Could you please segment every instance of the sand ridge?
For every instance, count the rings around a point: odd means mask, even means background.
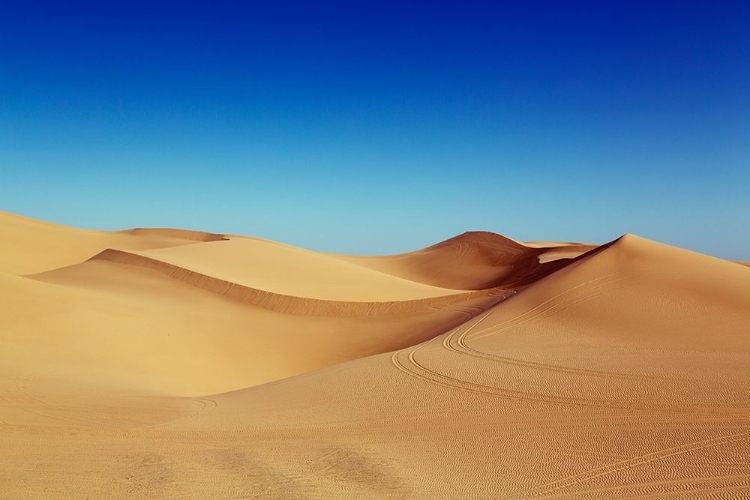
[[[138,229],[114,233],[86,231],[86,246],[60,253],[64,263],[79,260],[84,249],[94,254],[81,262],[12,279],[0,290],[8,306],[2,318],[6,329],[6,364],[21,374],[27,369],[15,361],[33,355],[63,383],[87,383],[91,378],[97,385],[127,391],[184,395],[225,391],[272,381],[352,359],[383,352],[420,342],[443,332],[504,299],[519,288],[508,286],[472,291],[445,289],[392,276],[337,258],[263,240],[192,231],[156,229]],[[62,250],[78,244],[81,230],[39,224],[27,219],[11,217],[17,227],[26,225],[25,241],[59,239]],[[37,268],[51,264],[50,254],[25,253],[26,265]],[[99,250],[101,245],[117,243],[119,247]],[[10,261],[23,256],[10,251]]]
[[[18,238],[2,248],[0,331],[0,490],[11,498],[603,498],[721,498],[750,496],[750,275],[750,268],[629,235],[600,246],[563,243],[524,244],[490,233],[468,233],[416,252],[383,258],[324,255],[257,239],[178,230],[132,230],[120,233],[81,231],[3,214],[0,233]]]
[[[557,244],[530,246],[491,232],[474,231],[465,233],[421,250],[399,255],[370,257],[352,256],[338,256],[345,260],[390,274],[422,283],[448,288],[479,290],[495,287],[530,283],[568,264],[570,260],[594,249],[596,245]]]
[[[194,231],[151,229],[134,229],[122,231],[101,231],[78,229],[44,222],[0,211],[0,241],[2,241],[2,258],[0,262],[0,272],[18,275],[37,273],[79,263],[108,248],[116,248],[138,250],[184,245],[200,241],[211,241],[224,236]]]

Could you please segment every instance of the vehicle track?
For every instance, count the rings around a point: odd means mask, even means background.
[[[619,492],[618,497],[628,490],[636,490],[646,488],[654,488],[663,485],[670,485],[673,489],[675,485],[694,485],[696,486],[669,492],[648,493],[639,495],[628,495],[627,499],[645,499],[677,497],[697,493],[703,494],[738,491],[750,491],[750,473],[742,474],[680,479],[679,480],[638,482],[606,487],[583,490],[578,490],[574,492],[558,494],[548,498],[560,499],[575,498],[580,498],[584,496],[589,496],[596,498],[606,494],[610,496]],[[731,482],[742,482],[746,484],[740,484],[721,486],[706,486],[705,483],[716,482],[720,481]]]
[[[409,351],[406,355],[407,363],[401,361],[399,357],[407,352],[403,350],[394,352],[391,358],[391,362],[396,368],[409,375],[447,388],[458,389],[478,394],[497,396],[513,399],[530,400],[544,403],[569,405],[630,410],[636,409],[647,410],[651,409],[643,405],[625,405],[609,404],[603,401],[586,400],[581,398],[553,397],[537,393],[518,391],[480,384],[456,378],[428,369],[416,360],[415,355],[422,347],[428,345],[431,341],[421,344],[415,349]]]
[[[608,278],[618,276],[622,276],[623,273],[614,273],[593,279],[570,288],[552,297],[519,315],[487,328],[474,332],[470,340],[476,340],[486,337],[491,336],[519,325],[527,323],[540,317],[547,317],[549,312],[553,315],[565,309],[605,294],[607,292],[598,293],[592,296],[586,295],[579,301],[572,302],[574,298],[567,297],[570,295],[578,292],[579,289]],[[633,277],[626,276],[608,281],[599,285],[587,288],[584,292],[603,288],[608,289],[614,284],[624,281],[633,280]]]
[[[561,396],[515,390],[473,382],[463,379],[450,376],[428,368],[417,360],[417,353],[435,341],[437,337],[416,346],[394,352],[391,357],[391,362],[396,368],[410,376],[448,388],[463,390],[469,392],[553,404],[573,405],[587,407],[610,408],[624,410],[636,410],[663,413],[669,413],[704,415],[722,414],[743,417],[749,412],[745,409],[739,408],[709,407],[677,405],[660,405],[645,403],[619,403],[611,401]],[[492,313],[490,311],[466,328],[473,328]]]
[[[507,497],[522,499],[544,497],[557,490],[571,487],[590,480],[671,457],[717,446],[750,440],[750,430],[720,437],[696,441],[677,446],[665,448],[617,462],[568,476],[555,481],[524,492],[519,496]]]

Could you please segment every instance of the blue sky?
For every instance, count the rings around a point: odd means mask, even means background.
[[[750,260],[750,4],[746,2],[477,2],[266,2],[6,2],[0,9],[0,210],[80,227],[118,229],[136,226],[166,226],[255,235],[322,251],[379,254],[413,250],[468,230],[489,230],[522,240],[569,240],[603,242],[627,232],[722,257]]]

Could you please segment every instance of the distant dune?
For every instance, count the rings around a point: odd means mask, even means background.
[[[565,244],[552,243],[546,246],[525,245],[494,233],[480,232],[468,232],[419,251],[400,255],[377,257],[339,256],[348,261],[386,273],[423,283],[447,288],[476,290],[529,283],[567,264],[567,259],[573,258],[593,249],[595,245]]]
[[[112,232],[73,229],[0,212],[0,498],[263,498],[267,499],[338,498],[750,498],[750,267],[627,235],[603,245],[556,242],[521,243],[493,233],[469,232],[413,253],[376,257],[322,254],[256,238],[174,229],[136,229]]]

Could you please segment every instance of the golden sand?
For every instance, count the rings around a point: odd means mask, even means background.
[[[0,499],[267,498],[750,498],[750,268],[628,235],[603,246],[550,242],[524,244],[490,233],[467,233],[419,251],[394,256],[363,257],[322,254],[255,238],[167,229],[106,232],[72,229],[0,212]]]

